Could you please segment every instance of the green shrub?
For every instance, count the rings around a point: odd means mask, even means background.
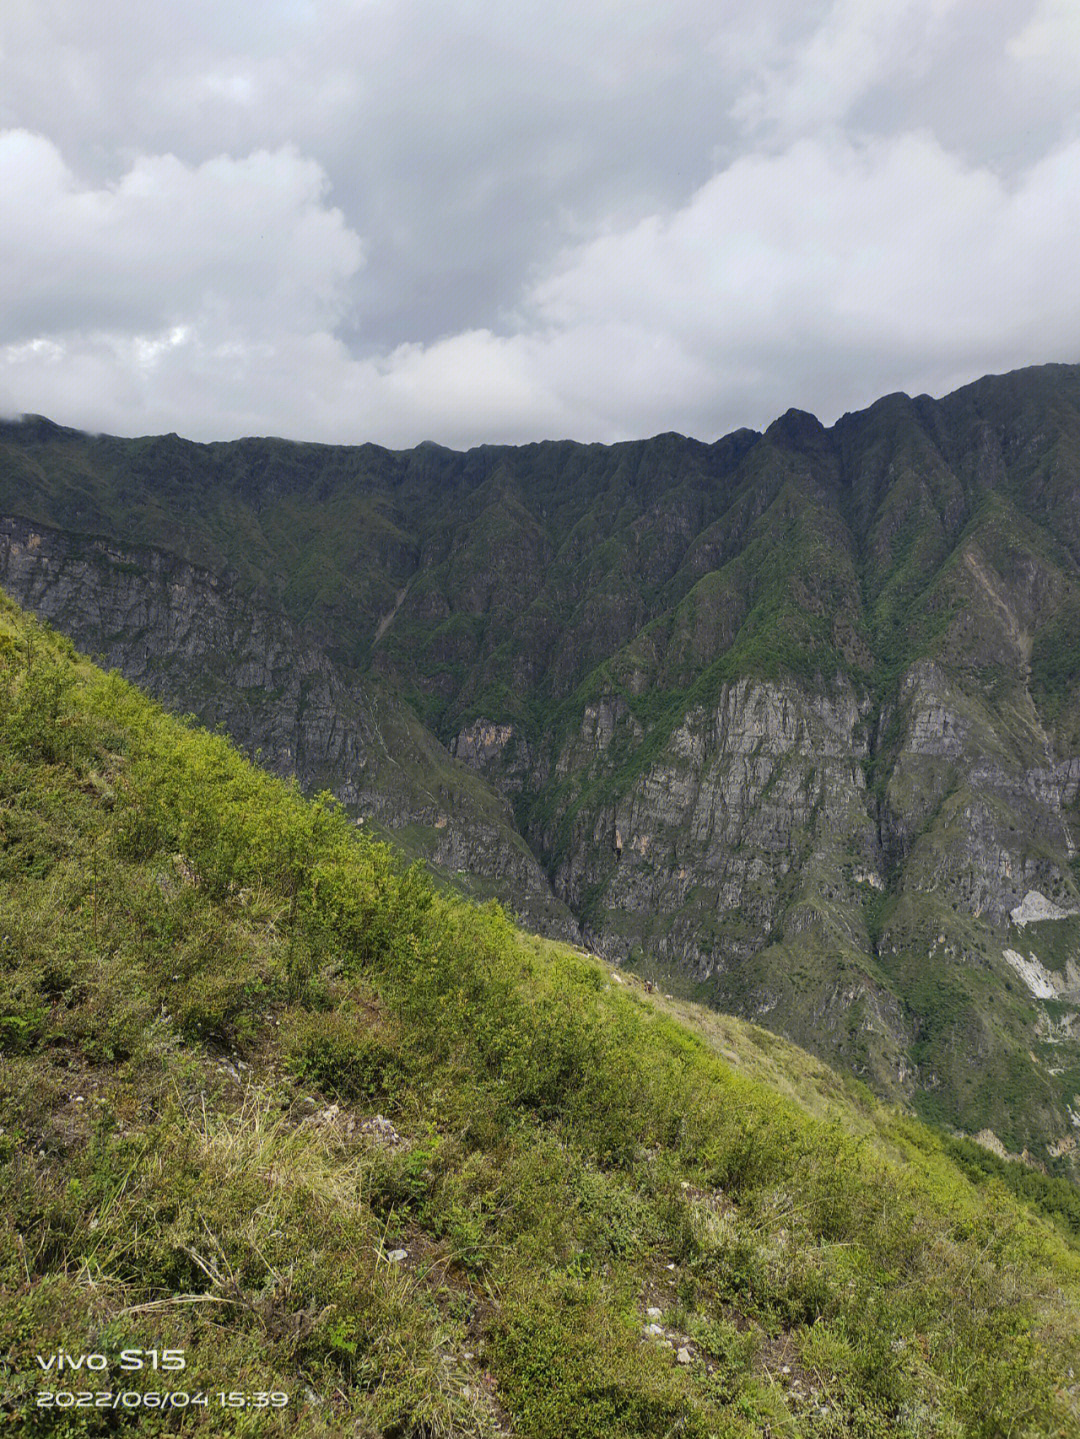
[[[325,1093],[343,1101],[369,1101],[394,1094],[407,1077],[399,1052],[399,1043],[390,1027],[370,1010],[333,1010],[328,1012],[300,1013],[294,1016],[283,1041],[290,1068],[303,1081],[317,1086]]]
[[[661,1439],[675,1433],[694,1439],[707,1439],[711,1429],[700,1409],[681,1394],[670,1367],[656,1350],[643,1349],[634,1328],[611,1314],[601,1300],[597,1280],[566,1277],[557,1279],[525,1297],[509,1299],[491,1333],[492,1352],[503,1378],[502,1385],[523,1437],[564,1435],[566,1439],[626,1439],[650,1436]]]

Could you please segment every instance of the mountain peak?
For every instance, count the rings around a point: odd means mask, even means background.
[[[802,447],[809,443],[818,443],[828,432],[819,419],[812,413],[792,407],[770,425],[765,432],[765,438],[773,444],[788,447]]]

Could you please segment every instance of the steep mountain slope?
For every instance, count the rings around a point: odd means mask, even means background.
[[[1080,1202],[1073,1187],[935,1135],[784,1042],[744,1022],[661,999],[577,950],[517,933],[499,912],[439,895],[324,799],[314,804],[246,762],[222,739],[174,720],[0,599],[0,1323],[7,1345],[1,1412],[26,1435],[144,1433],[465,1436],[571,1439],[925,1436],[1068,1436],[1080,1432]]]
[[[400,745],[426,750],[460,789],[465,766],[479,779],[472,803],[488,807],[490,841],[472,844],[466,808],[443,827],[466,837],[450,867],[481,870],[533,924],[578,923],[591,947],[839,1058],[882,1092],[911,1100],[929,1117],[1054,1162],[1075,1155],[1080,1106],[1080,903],[1073,838],[1080,771],[1080,369],[1052,366],[984,380],[941,401],[892,396],[828,429],[793,410],[760,435],[742,431],[711,446],[673,436],[609,447],[559,443],[454,453],[427,444],[407,454],[254,441],[209,446],[85,437],[35,420],[4,428],[0,452],[3,509],[15,527],[0,552],[0,583],[131,674],[155,683],[145,659],[118,642],[113,578],[88,582],[75,617],[55,574],[91,535],[149,558],[122,560],[137,571],[183,559],[229,595],[230,631],[205,651],[237,655],[210,698],[181,666],[155,692],[229,728],[285,773],[310,746],[283,735],[276,702],[237,700],[249,657],[247,604],[327,677],[323,713],[394,704],[402,739],[381,734],[403,780],[379,812],[386,824],[437,823]],[[382,789],[383,770],[361,723],[350,746],[311,744],[319,763],[299,772],[363,807]],[[159,615],[163,602],[132,572],[124,582]],[[544,869],[545,881],[513,844],[520,836]]]

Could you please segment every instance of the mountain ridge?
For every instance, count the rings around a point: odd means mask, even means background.
[[[0,547],[0,582],[88,648],[137,675],[137,627],[122,595],[140,587],[104,556],[71,588],[61,552],[92,529],[108,543],[175,552],[233,586],[307,646],[354,706],[384,694],[402,716],[394,774],[420,773],[419,751],[433,755],[448,797],[479,783],[468,802],[431,807],[410,779],[382,819],[436,863],[447,831],[465,836],[443,871],[464,870],[538,929],[559,921],[600,952],[807,1043],[938,1122],[976,1134],[990,1128],[1012,1149],[1066,1162],[1080,1113],[1080,1033],[1068,974],[1080,957],[1069,920],[1016,929],[1010,914],[1033,891],[1067,909],[1080,899],[1074,862],[1080,718],[1080,368],[1057,365],[981,379],[940,400],[892,394],[826,428],[800,410],[709,444],[668,434],[608,447],[563,441],[456,452],[429,445],[408,452],[251,440],[205,445],[156,437],[127,441],[0,426],[0,511],[23,529]],[[221,666],[215,694],[200,698],[166,655],[155,693],[235,732],[238,663]],[[248,725],[239,737],[282,773],[289,764],[268,708],[261,736]],[[1060,976],[1062,1000],[1032,994],[1010,954]],[[318,774],[348,799],[359,760]],[[25,547],[32,526],[49,527],[53,559]],[[479,811],[502,816],[470,844]]]

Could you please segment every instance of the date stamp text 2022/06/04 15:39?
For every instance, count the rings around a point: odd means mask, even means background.
[[[107,1377],[115,1367],[125,1375],[149,1371],[176,1376],[187,1367],[183,1351],[178,1349],[125,1349],[115,1359],[103,1353],[73,1355],[63,1352],[35,1356],[38,1366],[53,1387],[38,1389],[35,1401],[39,1409],[95,1408],[100,1409],[183,1409],[189,1407],[235,1409],[285,1408],[291,1400],[285,1391],[253,1389],[210,1391],[175,1388],[147,1389],[111,1385]],[[95,1388],[81,1387],[91,1375],[109,1387]]]

